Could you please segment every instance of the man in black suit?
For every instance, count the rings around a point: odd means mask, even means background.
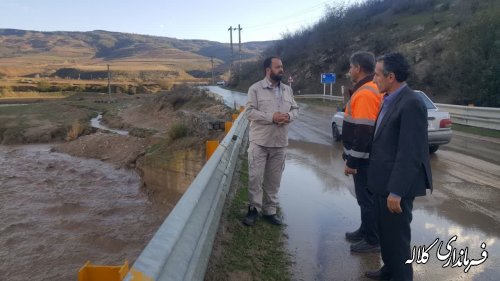
[[[411,226],[413,202],[416,196],[426,196],[426,189],[432,189],[432,179],[429,158],[429,153],[427,123],[427,110],[421,98],[405,82],[409,74],[409,65],[405,58],[399,53],[391,53],[379,57],[376,64],[374,80],[381,93],[385,93],[381,110],[377,119],[371,151],[368,175],[368,189],[375,194],[375,208],[379,233],[382,259],[385,264],[379,270],[366,272],[364,276],[378,280],[413,280],[413,271],[411,263],[404,264],[411,256]]]

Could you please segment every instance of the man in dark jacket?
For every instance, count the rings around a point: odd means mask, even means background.
[[[375,207],[379,232],[382,259],[384,263],[383,267],[376,271],[369,271],[365,273],[367,277],[378,280],[413,280],[413,271],[411,263],[405,263],[411,256],[410,244],[411,240],[411,227],[413,201],[416,196],[426,196],[426,189],[432,189],[432,179],[429,158],[427,123],[427,110],[422,100],[405,82],[409,74],[409,65],[405,58],[399,53],[389,53],[377,59],[374,81],[377,85],[380,91],[385,93],[382,107],[377,120],[373,139],[368,172],[368,189],[375,194]]]
[[[373,54],[368,52],[356,52],[351,56],[349,73],[354,86],[351,92],[351,97],[346,106],[343,123],[342,138],[344,149],[344,158],[346,162],[345,171],[346,175],[353,174],[356,198],[361,212],[361,226],[355,231],[346,233],[346,239],[352,242],[357,242],[356,244],[352,244],[350,248],[352,252],[363,253],[380,251],[375,219],[373,203],[373,195],[367,188],[367,174],[369,159],[369,152],[376,119],[380,109],[381,97],[377,87],[373,81],[375,64],[375,58]]]

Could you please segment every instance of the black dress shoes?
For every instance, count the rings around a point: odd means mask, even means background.
[[[386,267],[383,267],[377,270],[364,272],[365,277],[366,277],[373,280],[391,280],[391,275],[388,271],[387,273]]]
[[[346,232],[345,235],[346,239],[350,241],[351,242],[358,242],[364,239],[364,234],[358,228],[358,230],[351,232]]]
[[[247,214],[244,219],[243,222],[246,226],[253,226],[258,217],[258,212],[256,208],[252,206],[250,206],[249,205]]]
[[[283,224],[282,220],[277,216],[279,215],[274,214],[272,215],[264,215],[262,216],[265,220],[271,224],[276,225],[281,225]]]
[[[350,246],[350,250],[353,252],[360,253],[373,253],[380,252],[380,245],[378,244],[370,244],[364,240],[361,240],[361,241],[355,244],[353,244]]]

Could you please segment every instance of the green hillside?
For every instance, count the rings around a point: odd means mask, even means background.
[[[470,104],[500,107],[500,14],[500,1],[496,0],[369,0],[357,5],[346,7],[333,7],[326,10],[324,18],[312,27],[292,34],[287,34],[264,52],[264,56],[277,55],[282,57],[286,74],[294,77],[293,91],[305,94],[316,94],[323,93],[323,87],[320,83],[320,73],[325,72],[336,72],[338,80],[333,90],[338,94],[342,85],[349,87],[350,83],[346,76],[349,66],[349,58],[352,53],[359,50],[372,51],[377,56],[390,51],[399,51],[406,55],[412,66],[412,75],[408,83],[414,88],[424,90],[434,101],[459,104]],[[245,64],[242,72],[233,76],[231,86],[246,90],[250,84],[262,78],[261,62]]]

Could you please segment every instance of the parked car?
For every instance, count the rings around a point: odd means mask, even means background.
[[[428,132],[429,152],[433,153],[437,151],[440,145],[446,144],[450,142],[452,137],[452,131],[451,126],[452,124],[450,116],[448,112],[442,111],[430,100],[424,92],[420,91],[414,91],[419,93],[428,110]],[[333,117],[331,122],[332,130],[332,136],[334,141],[341,141],[343,119],[344,117],[344,112],[338,110]]]
[[[224,81],[220,80],[222,81],[217,81],[216,84],[222,86],[226,85],[225,84],[225,81]]]

